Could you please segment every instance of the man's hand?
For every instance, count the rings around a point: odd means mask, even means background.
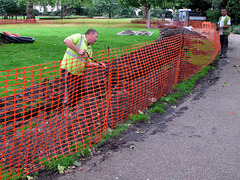
[[[108,66],[104,63],[97,63],[100,65],[104,67],[106,67]]]
[[[80,49],[69,39],[65,39],[64,42],[67,46],[68,47],[77,53],[82,56],[86,54],[87,50],[86,52],[86,49]]]
[[[86,66],[90,67],[95,66],[101,66],[106,67],[106,65],[107,64],[103,63],[98,62],[98,63],[97,63],[90,62],[86,63]]]
[[[87,51],[85,50],[87,49],[79,49],[77,53],[82,56],[85,55]]]

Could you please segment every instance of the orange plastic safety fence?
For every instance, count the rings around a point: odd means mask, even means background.
[[[68,72],[60,70],[60,61],[50,63],[4,71],[0,72],[0,137],[0,163],[0,178],[7,179],[13,177],[20,177],[21,174],[29,174],[39,169],[48,164],[98,143],[105,135],[108,128],[113,128],[119,124],[127,120],[127,116],[144,110],[149,107],[152,103],[171,92],[175,84],[185,79],[190,77],[198,72],[215,58],[219,50],[219,35],[212,24],[212,29],[207,35],[203,33],[201,28],[196,28],[188,33],[174,35],[153,41],[122,48],[111,49],[94,53],[92,57],[98,61],[104,62],[107,66],[97,66],[92,68],[84,69],[81,75],[72,75]],[[75,105],[73,106],[64,104],[71,99]],[[84,55],[83,59],[87,61],[89,58]]]
[[[211,22],[203,22],[202,25],[203,32],[208,33],[210,32],[211,28]]]
[[[188,25],[193,27],[196,28],[202,28],[202,21],[197,21],[189,20]]]

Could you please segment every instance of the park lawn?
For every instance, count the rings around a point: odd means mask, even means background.
[[[0,71],[30,66],[34,65],[47,63],[55,61],[60,61],[65,53],[66,47],[63,41],[67,36],[77,33],[81,33],[84,34],[86,30],[91,27],[82,27],[78,24],[68,24],[66,27],[66,24],[24,24],[19,24],[15,25],[0,25],[0,32],[5,30],[14,33],[18,33],[23,36],[31,37],[35,39],[35,43],[13,44],[0,45],[1,53],[0,59],[1,61]],[[94,52],[104,50],[107,45],[111,48],[109,49],[123,47],[144,42],[155,40],[159,37],[159,30],[155,29],[137,28],[104,27],[93,27],[99,32],[98,41],[92,46]],[[145,30],[154,32],[152,36],[120,36],[116,35],[117,33],[128,29],[135,31]]]
[[[35,39],[35,43],[13,44],[5,44],[0,46],[1,51],[0,62],[1,60],[0,73],[0,96],[5,96],[4,90],[8,90],[7,95],[17,92],[15,87],[22,86],[24,82],[26,87],[35,82],[34,79],[37,81],[44,76],[55,76],[46,72],[49,71],[59,70],[59,64],[66,50],[66,45],[62,42],[66,37],[75,33],[85,33],[87,29],[94,28],[99,32],[98,40],[93,46],[94,53],[105,49],[108,45],[110,49],[124,47],[149,41],[156,40],[159,35],[159,30],[155,29],[150,29],[135,27],[124,27],[119,27],[119,24],[117,24],[115,19],[112,24],[105,20],[104,21],[98,20],[102,23],[97,24],[98,21],[94,20],[90,21],[90,25],[85,22],[85,24],[75,23],[66,24],[66,19],[64,23],[44,24],[26,24],[4,25],[0,25],[0,32],[5,30],[14,33],[18,33],[23,36],[31,37]],[[154,32],[152,36],[122,36],[116,35],[117,33],[128,29],[135,31],[145,30]],[[34,76],[32,77],[32,69],[30,66],[34,65],[42,65],[40,66],[34,67]],[[24,74],[23,71],[23,67],[30,67],[25,70],[25,71],[30,73]],[[46,70],[46,63],[51,63]],[[6,70],[12,70],[7,73],[11,76],[6,76],[7,74]],[[5,88],[7,79],[8,77],[7,89]],[[122,24],[126,23],[126,20],[119,23]],[[49,66],[54,66],[54,65],[58,65],[52,68]],[[56,61],[56,64],[52,63]]]

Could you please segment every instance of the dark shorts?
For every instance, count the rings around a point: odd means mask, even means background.
[[[82,81],[83,83],[82,75],[74,75],[63,69],[61,71],[62,83],[65,87],[65,95],[64,104],[71,105],[75,105],[80,98],[81,98],[82,94]]]
[[[228,47],[228,35],[220,35],[220,39],[221,47]]]

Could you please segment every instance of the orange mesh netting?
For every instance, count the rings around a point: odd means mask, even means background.
[[[75,152],[80,151],[97,143],[103,138],[108,128],[113,128],[119,124],[127,120],[127,116],[144,110],[149,107],[152,103],[171,92],[175,84],[197,73],[212,61],[214,60],[220,48],[219,41],[219,35],[215,29],[216,25],[212,24],[211,29],[207,34],[199,27],[194,28],[195,31],[189,31],[185,30],[179,33],[160,38],[156,41],[148,42],[127,47],[101,51],[93,54],[93,58],[99,61],[107,63],[107,67],[99,66],[89,69],[84,69],[81,81],[81,89],[76,91],[81,93],[75,95],[76,106],[65,106],[63,103],[66,97],[66,79],[61,77],[60,61],[50,63],[4,71],[0,72],[0,137],[0,155],[1,159],[0,172],[0,177],[5,179],[23,174],[29,174],[41,168],[48,163],[51,163]],[[84,59],[88,59],[87,55]]]

